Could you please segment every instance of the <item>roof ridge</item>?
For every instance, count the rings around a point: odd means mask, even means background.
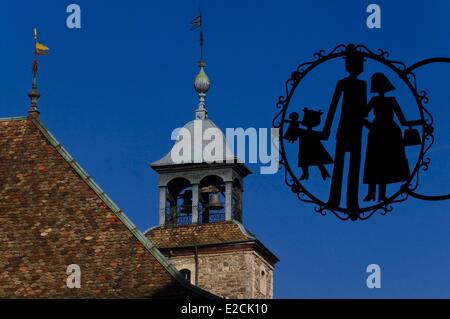
[[[239,227],[242,233],[250,239],[255,239],[256,241],[256,237],[251,234],[241,223],[233,219],[232,221]]]
[[[143,233],[145,235],[152,230],[160,227],[163,227],[163,225],[154,225],[156,226],[152,226],[146,229]]]
[[[28,118],[25,116],[17,116],[15,117],[10,117],[0,118],[0,122],[8,121],[21,120],[25,120]]]
[[[257,243],[259,245],[271,255],[278,261],[279,261],[278,257],[271,252],[266,246],[249,231],[239,222],[235,220],[231,220],[238,225],[243,234],[247,236],[251,239],[254,239]]]
[[[156,247],[136,226],[128,217],[112,200],[75,160],[69,153],[57,140],[39,119],[32,118],[31,120],[36,127],[37,127],[47,140],[58,152],[71,167],[95,193],[137,239],[169,273],[173,277],[183,286],[198,294],[211,298],[218,297],[210,293],[189,283],[183,276]]]
[[[213,226],[219,224],[231,224],[233,223],[237,225],[243,234],[251,239],[255,239],[255,237],[241,224],[238,221],[234,220],[222,220],[224,221],[219,221],[207,223],[202,223],[186,224],[176,225],[176,227],[172,226],[164,225],[159,225],[151,226],[144,231],[143,234],[145,235],[149,232],[156,229],[161,228],[175,228],[179,229],[186,228],[202,226]]]

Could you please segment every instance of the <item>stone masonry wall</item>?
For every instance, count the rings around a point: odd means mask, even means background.
[[[273,298],[273,267],[266,262],[260,255],[255,252],[253,254],[253,280],[252,278],[253,286],[253,298]]]
[[[253,251],[238,251],[234,252],[208,253],[199,253],[198,258],[198,286],[217,295],[227,298],[272,298],[273,294],[272,281],[273,283],[273,269],[260,255]],[[195,284],[195,259],[193,254],[188,256],[171,256],[170,260],[178,270],[187,269],[191,270],[191,283]]]

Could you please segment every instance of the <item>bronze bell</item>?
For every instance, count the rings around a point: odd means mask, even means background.
[[[181,196],[179,197],[183,199],[183,202],[181,206],[180,207],[180,212],[184,213],[185,214],[191,214],[192,212],[192,191],[190,190],[185,190],[183,194],[179,195]]]
[[[210,198],[209,202],[208,207],[210,210],[220,210],[224,208],[223,204],[220,201],[219,194],[218,192],[214,192],[210,194]]]

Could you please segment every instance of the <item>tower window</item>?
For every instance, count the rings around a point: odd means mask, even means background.
[[[261,294],[266,295],[267,291],[267,275],[265,271],[266,270],[260,270],[260,290]]]
[[[191,283],[191,271],[188,269],[181,269],[179,272],[183,275],[186,280]]]

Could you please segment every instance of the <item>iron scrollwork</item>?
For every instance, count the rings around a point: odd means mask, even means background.
[[[385,215],[391,212],[394,204],[406,201],[410,197],[428,200],[435,200],[450,199],[450,195],[436,196],[421,195],[416,192],[419,185],[420,174],[428,170],[431,160],[428,154],[434,142],[434,120],[430,111],[425,106],[430,102],[426,91],[418,88],[417,80],[414,70],[425,65],[438,62],[450,63],[450,58],[437,58],[424,60],[408,67],[402,62],[389,58],[389,52],[381,49],[374,51],[363,45],[340,44],[327,53],[323,50],[318,51],[313,54],[313,60],[300,64],[291,74],[284,86],[284,95],[280,96],[276,104],[277,113],[272,121],[272,126],[279,129],[279,136],[280,168],[284,170],[285,183],[297,197],[300,201],[316,205],[315,212],[324,215],[331,213],[341,220],[366,220],[378,212]],[[340,205],[330,204],[331,199],[327,202],[320,199],[307,189],[302,182],[305,177],[305,172],[300,179],[291,165],[286,152],[286,139],[291,142],[298,137],[307,134],[311,140],[311,134],[321,135],[321,140],[327,140],[330,134],[325,127],[323,132],[316,132],[312,130],[298,130],[299,134],[292,137],[291,124],[287,127],[287,123],[299,123],[305,122],[306,111],[309,115],[315,113],[305,108],[303,121],[298,121],[298,113],[291,113],[288,119],[288,109],[293,96],[302,80],[318,66],[337,58],[349,59],[356,55],[364,61],[370,60],[380,63],[395,73],[412,94],[417,105],[420,119],[416,121],[409,121],[421,128],[422,133],[417,144],[420,148],[417,160],[409,175],[401,184],[398,190],[377,203],[361,208],[348,202],[345,206]],[[317,142],[311,143],[303,149],[311,150],[313,143],[315,152],[321,152],[322,160],[327,156]],[[307,170],[308,164],[321,166],[309,156],[300,167],[300,149],[299,151],[299,167]],[[322,177],[327,178],[326,170],[321,169]],[[384,79],[379,74],[377,79]],[[347,69],[350,75],[352,70]],[[330,164],[329,160],[323,163]]]

